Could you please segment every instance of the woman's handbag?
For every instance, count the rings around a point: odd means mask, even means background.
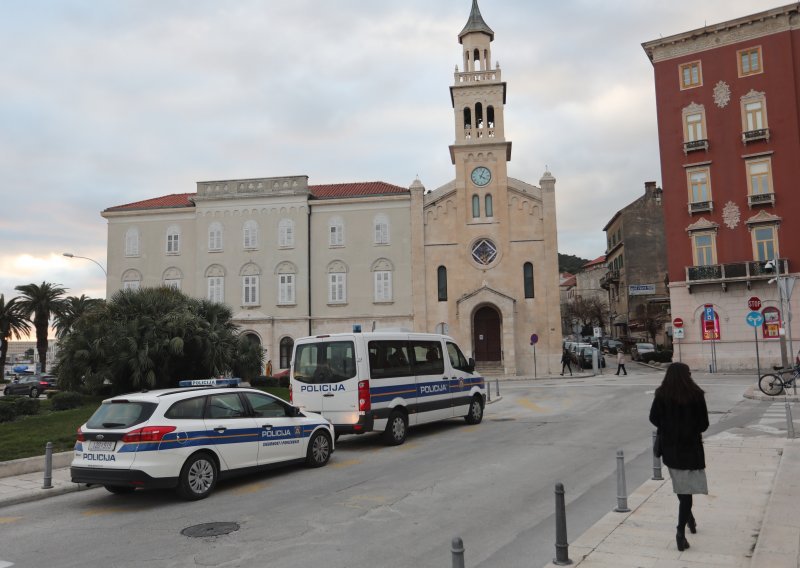
[[[662,458],[662,439],[660,429],[656,431],[653,443],[653,453],[656,458]]]

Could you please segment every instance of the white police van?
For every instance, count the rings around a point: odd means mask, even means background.
[[[237,387],[238,379],[181,381],[181,388],[147,391],[122,395],[105,400],[86,423],[79,428],[71,469],[72,482],[104,485],[111,493],[128,493],[137,488],[176,488],[182,498],[193,500],[205,498],[212,492],[218,480],[232,474],[303,460],[311,467],[325,466],[334,450],[334,434],[331,424],[321,416],[297,408],[274,396],[256,389]]]
[[[301,338],[295,342],[291,366],[290,385],[292,403],[303,409],[318,413],[333,423],[336,434],[361,434],[371,431],[382,431],[387,444],[403,444],[409,426],[463,416],[469,424],[481,423],[485,401],[485,379],[474,372],[474,361],[466,359],[453,339],[447,336],[435,334],[396,332],[353,332]]]

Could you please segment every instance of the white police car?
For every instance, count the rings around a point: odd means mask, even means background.
[[[118,396],[105,400],[86,423],[79,428],[71,469],[72,482],[104,485],[111,493],[128,493],[137,488],[176,488],[182,498],[193,500],[205,498],[211,493],[219,479],[237,473],[303,460],[311,467],[321,467],[327,463],[334,448],[334,431],[330,423],[318,414],[304,412],[280,399],[256,389],[236,387],[237,379],[181,381],[182,388],[147,391]]]

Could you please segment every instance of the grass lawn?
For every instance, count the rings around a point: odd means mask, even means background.
[[[91,416],[104,397],[95,397],[81,407],[75,409],[55,412],[50,410],[50,400],[41,399],[41,409],[38,415],[20,417],[12,422],[0,422],[0,461],[44,455],[46,442],[53,442],[53,452],[71,451],[75,443],[77,429]],[[259,387],[260,390],[270,393],[288,401],[289,389],[284,387]]]

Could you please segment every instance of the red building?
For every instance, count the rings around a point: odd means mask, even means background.
[[[753,328],[747,321],[749,297],[761,299],[760,311],[766,322],[755,327],[763,366],[781,362],[780,329],[790,309],[790,284],[800,265],[800,232],[794,227],[800,211],[800,11],[800,5],[793,4],[645,43],[644,48],[654,67],[670,295],[673,316],[684,320],[684,338],[679,337],[682,360],[694,368],[749,369],[757,367]],[[800,339],[800,327],[785,328],[786,347],[791,351],[791,336]],[[782,274],[776,281],[766,262],[777,258]]]

